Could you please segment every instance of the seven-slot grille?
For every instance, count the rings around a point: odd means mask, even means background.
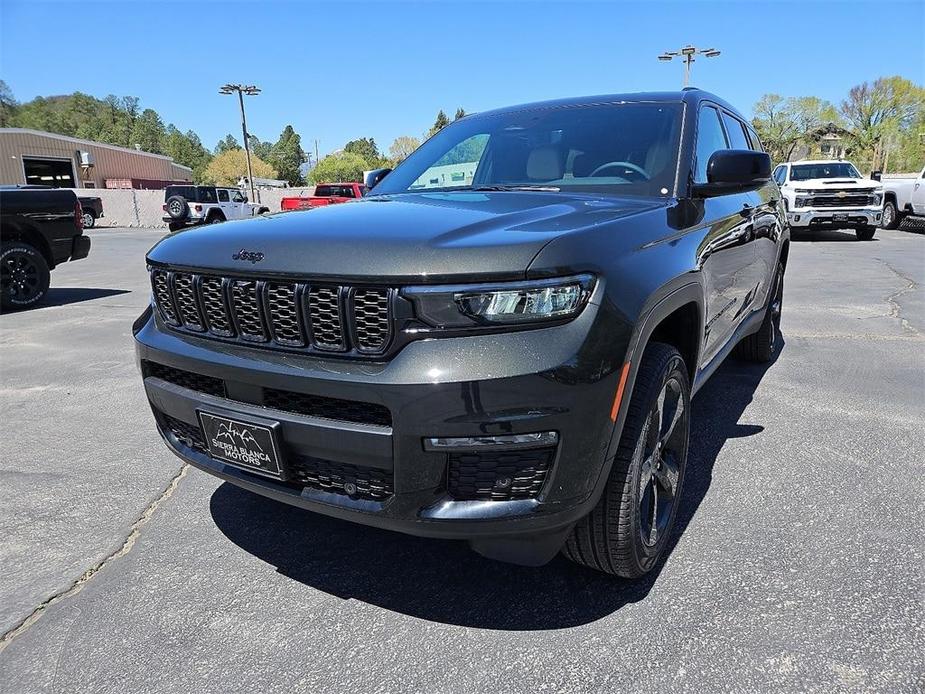
[[[290,349],[375,355],[386,351],[393,335],[393,293],[391,289],[233,278],[172,271],[154,268],[151,277],[154,299],[162,319],[171,327],[223,339],[230,339]]]
[[[817,195],[812,198],[810,202],[810,206],[815,207],[851,207],[866,206],[873,203],[868,194],[853,192],[841,196],[830,193],[830,191],[825,191],[824,195]]]

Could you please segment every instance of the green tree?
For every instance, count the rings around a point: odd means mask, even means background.
[[[755,105],[753,110],[755,115],[752,122],[767,150],[775,162],[787,162],[802,145],[810,149],[814,146],[813,133],[825,124],[832,122],[837,124],[840,120],[833,104],[815,97],[792,97],[788,98],[775,94],[765,94]]]
[[[464,117],[466,114],[465,110],[461,107],[459,107],[456,111],[454,118],[454,121]]]
[[[431,137],[440,130],[449,125],[450,121],[442,109],[438,113],[434,124],[427,133],[426,137]]]
[[[15,118],[16,110],[18,105],[14,97],[12,92],[4,80],[0,80],[0,127],[9,127]]]
[[[370,164],[361,156],[352,152],[341,151],[322,158],[309,173],[310,180],[314,183],[324,183],[353,181],[357,182],[362,181],[363,172],[372,168]]]
[[[249,133],[248,142],[251,152],[252,152],[265,161],[269,161],[273,144],[269,142],[262,141],[257,137]]]
[[[852,88],[840,109],[850,131],[854,152],[874,169],[882,169],[886,142],[908,131],[925,108],[925,89],[902,77],[893,76],[880,78],[871,83],[865,82]]]
[[[214,149],[214,154],[219,155],[232,150],[242,149],[241,146],[232,134],[228,134],[226,137],[219,141]]]
[[[165,127],[159,115],[153,109],[145,109],[135,121],[133,125],[130,137],[131,146],[140,146],[142,151],[159,154],[163,154],[163,143],[166,133]]]
[[[420,146],[420,142],[417,138],[410,136],[400,136],[393,141],[389,148],[389,152],[393,165],[397,165],[401,162]]]
[[[171,157],[178,163],[193,169],[193,177],[194,181],[200,182],[207,166],[213,157],[202,144],[200,138],[191,130],[184,134],[172,124],[167,127],[163,142],[163,153]]]
[[[345,146],[343,151],[358,155],[366,161],[369,166],[375,168],[379,167],[382,161],[382,157],[375,142],[374,138],[359,138],[361,139],[351,140]]]
[[[307,157],[301,146],[300,136],[296,133],[291,125],[287,125],[282,132],[279,139],[272,147],[268,160],[274,167],[282,179],[286,180],[292,185],[302,185],[304,181],[301,174],[301,165],[307,161]]]
[[[213,185],[233,186],[237,184],[241,177],[247,177],[247,170],[246,155],[242,148],[230,149],[216,155],[205,168],[202,175],[202,182]],[[276,171],[271,165],[257,157],[251,156],[251,163],[254,177],[275,179],[279,176]]]

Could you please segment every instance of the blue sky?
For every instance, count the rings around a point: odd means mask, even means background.
[[[658,53],[689,43],[721,49],[722,56],[695,63],[693,84],[718,93],[750,116],[752,104],[765,92],[818,96],[838,103],[854,84],[895,73],[925,83],[925,2],[717,2],[503,3],[474,2],[387,3],[187,2],[55,2],[0,0],[0,74],[20,101],[78,90],[100,97],[110,94],[133,95],[182,129],[195,129],[209,148],[228,132],[241,136],[235,100],[218,94],[218,86],[228,81],[257,83],[264,93],[247,101],[250,132],[273,142],[290,122],[302,136],[305,149],[317,137],[321,154],[340,148],[349,139],[371,135],[384,151],[397,135],[422,136],[441,107],[451,116],[459,105],[471,112],[528,101],[575,95],[678,88],[682,79],[682,64],[657,62]]]

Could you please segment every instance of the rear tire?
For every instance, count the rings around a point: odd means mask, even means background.
[[[881,220],[881,228],[886,229],[894,229],[898,228],[902,221],[902,216],[897,207],[895,202],[891,200],[886,200],[884,204]]]
[[[170,232],[175,232],[182,229],[186,226],[184,223],[168,222],[168,228]]]
[[[865,227],[860,227],[855,230],[856,236],[859,241],[869,241],[873,239],[875,235],[876,230],[876,226],[863,226]]]
[[[215,213],[209,217],[206,223],[209,224],[217,224],[226,221],[225,217],[219,213]]]
[[[39,251],[28,243],[20,242],[13,242],[0,245],[0,308],[5,310],[30,308],[40,303],[46,297],[50,284],[50,271],[47,261]]]
[[[627,578],[636,578],[648,572],[657,564],[667,545],[678,509],[687,457],[689,433],[690,389],[687,370],[682,357],[674,347],[660,343],[650,343],[645,350],[637,374],[618,450],[603,494],[591,513],[576,523],[561,552],[574,562],[599,571]]]
[[[95,226],[95,222],[96,218],[93,212],[88,211],[84,211],[82,214],[82,225],[84,229],[91,229]]]
[[[783,296],[784,265],[779,262],[772,291],[761,326],[757,332],[742,339],[733,350],[733,355],[737,358],[758,363],[768,363],[774,358],[777,348],[777,340],[779,333]]]

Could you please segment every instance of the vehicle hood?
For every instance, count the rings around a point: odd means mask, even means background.
[[[837,190],[849,190],[853,188],[881,188],[881,183],[871,179],[839,178],[820,178],[818,179],[810,179],[802,181],[790,181],[790,185],[795,189],[806,189],[814,191]]]
[[[351,278],[405,278],[423,282],[481,275],[500,279],[522,277],[534,256],[552,239],[621,220],[643,212],[668,205],[668,201],[542,192],[434,192],[371,197],[353,202],[235,222],[196,227],[168,236],[148,252],[149,262],[241,274],[296,274],[314,277]]]

